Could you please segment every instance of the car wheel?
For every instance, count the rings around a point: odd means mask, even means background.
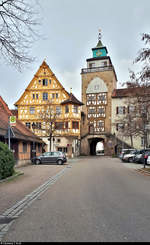
[[[60,158],[57,162],[58,165],[62,165],[63,163],[63,162]]]
[[[35,164],[38,165],[40,164],[40,160],[38,159],[36,159]]]
[[[128,160],[128,162],[132,163],[133,162],[133,158],[131,156]]]

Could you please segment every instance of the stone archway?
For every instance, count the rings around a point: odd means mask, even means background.
[[[96,155],[96,146],[98,142],[102,142],[104,146],[104,139],[102,138],[95,137],[97,138],[91,138],[87,141],[89,141],[90,155]]]

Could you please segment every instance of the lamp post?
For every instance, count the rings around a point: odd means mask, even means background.
[[[36,155],[35,142],[34,140],[33,142],[33,147],[32,151],[34,155],[35,157]],[[35,135],[35,129],[37,128],[35,123],[33,121],[32,126],[32,128]]]

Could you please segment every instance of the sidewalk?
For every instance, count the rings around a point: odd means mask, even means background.
[[[12,206],[17,202],[19,201],[27,195],[29,194],[46,181],[51,177],[55,175],[68,165],[71,164],[69,160],[66,164],[62,165],[29,165],[22,167],[16,168],[16,171],[18,171],[22,173],[22,174],[14,178],[8,178],[8,180],[0,183],[0,215],[6,210]]]

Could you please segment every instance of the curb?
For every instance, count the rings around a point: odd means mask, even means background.
[[[142,169],[136,169],[136,171],[144,174],[148,176],[150,176],[150,172]]]
[[[0,183],[5,182],[9,180],[11,180],[19,176],[25,174],[22,172],[18,172],[20,173],[17,173],[14,175],[1,180],[0,179]]]

